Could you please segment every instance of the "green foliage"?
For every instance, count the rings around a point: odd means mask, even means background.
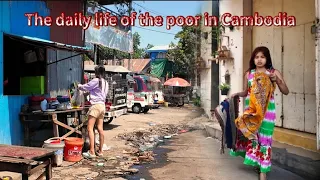
[[[173,49],[169,50],[167,55],[168,59],[173,61],[175,64],[174,68],[174,72],[175,76],[179,76],[181,77],[183,76],[187,78],[193,78],[196,66],[196,60],[198,56],[199,58],[201,38],[201,25],[198,26],[183,26],[181,31],[179,32],[175,35],[175,39],[179,39],[178,43],[176,44],[172,43],[169,45],[175,49]]]
[[[201,100],[200,96],[196,95],[196,98],[194,98],[193,103],[195,106],[200,107],[201,105]]]
[[[146,50],[151,48],[154,45],[148,44],[146,48],[140,48],[141,38],[140,34],[136,32],[133,34],[133,49],[134,51],[131,58],[133,59],[148,58],[149,58],[149,54],[145,52],[147,51]],[[113,59],[114,54],[116,57],[116,59],[126,59],[130,58],[130,55],[127,53],[112,49],[107,47],[102,47],[102,46],[100,47],[102,52],[101,52],[104,59]]]
[[[143,58],[148,59],[146,58],[150,58],[150,54],[146,52],[147,50],[155,46],[151,44],[148,44],[146,48],[143,49],[143,55],[142,53],[143,57]]]
[[[232,87],[230,85],[226,83],[221,83],[223,84],[219,85],[219,89],[222,90],[228,90]]]

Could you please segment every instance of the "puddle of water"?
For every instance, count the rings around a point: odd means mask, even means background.
[[[149,172],[150,169],[156,168],[160,168],[164,166],[168,163],[166,154],[170,152],[171,150],[165,148],[165,146],[170,144],[172,142],[173,138],[171,139],[167,139],[163,141],[163,142],[153,149],[153,153],[155,154],[155,161],[151,163],[138,165],[135,165],[131,168],[135,168],[140,170],[139,171],[137,174],[133,175],[127,175],[123,178],[125,178],[129,180],[139,180],[143,179],[148,180],[153,180],[150,173]]]

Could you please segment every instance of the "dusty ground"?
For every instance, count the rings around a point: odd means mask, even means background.
[[[111,124],[105,126],[105,144],[112,148],[109,150],[104,152],[104,158],[97,158],[93,160],[83,160],[77,164],[64,162],[62,167],[54,168],[53,175],[54,179],[62,179],[66,180],[77,179],[106,179],[115,178],[129,174],[133,174],[137,173],[137,169],[130,168],[131,165],[140,164],[154,160],[153,153],[146,150],[142,150],[146,152],[141,152],[141,147],[139,152],[139,148],[117,136],[124,133],[123,138],[132,138],[134,134],[128,135],[126,134],[138,131],[148,133],[148,134],[144,140],[149,142],[145,144],[150,144],[148,138],[152,135],[156,135],[159,137],[176,134],[179,132],[176,126],[178,125],[185,124],[197,126],[199,121],[208,121],[208,119],[200,116],[204,113],[202,110],[190,105],[186,105],[182,108],[171,107],[167,108],[163,107],[158,109],[151,110],[146,114],[136,114],[130,113],[115,119]],[[150,133],[150,129],[154,130]],[[180,127],[180,130],[185,128]],[[173,126],[168,126],[169,124]]]
[[[228,155],[228,153],[220,155],[219,151],[220,143],[218,140],[206,137],[206,133],[203,131],[192,131],[175,137],[170,144],[164,147],[170,152],[166,153],[166,158],[169,163],[165,163],[164,166],[158,167],[148,171],[152,174],[150,179],[159,180],[236,180],[257,180],[259,175],[250,167],[243,165],[243,158],[235,158]],[[304,180],[301,177],[275,166],[273,166],[271,171],[268,175],[268,180],[278,180],[282,179],[295,180]]]
[[[117,118],[109,125],[105,126],[105,143],[112,148],[105,152],[103,158],[99,158],[92,160],[83,160],[76,164],[64,162],[63,166],[54,168],[53,176],[55,180],[91,179],[136,180],[216,180],[231,180],[235,179],[244,180],[254,180],[258,179],[258,175],[254,172],[253,168],[243,165],[243,159],[231,157],[227,153],[222,155],[219,154],[220,143],[215,139],[207,137],[204,128],[204,124],[210,120],[203,116],[203,111],[195,107],[186,105],[184,108],[162,108],[153,110],[146,114],[130,114]],[[293,180],[303,180],[303,179],[289,172],[275,166],[273,166],[272,172],[268,174],[268,180],[288,179]],[[145,148],[151,144],[155,144],[160,145],[155,150]],[[168,139],[160,138],[168,135],[173,135]],[[161,139],[155,143],[157,138]]]

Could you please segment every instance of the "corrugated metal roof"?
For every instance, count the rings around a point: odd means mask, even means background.
[[[122,66],[116,66],[108,65],[103,66],[105,67],[106,72],[112,72],[127,73],[132,72],[130,71],[126,68]],[[84,66],[84,70],[87,71],[94,71],[94,68],[98,65],[91,65],[85,64]]]
[[[139,73],[143,71],[149,63],[150,61],[150,59],[132,59],[130,60],[130,64],[131,68],[129,68],[129,59],[124,59],[123,62],[124,62],[123,65],[125,67],[132,70],[132,72],[134,72]]]
[[[146,52],[163,52],[167,51],[171,49],[172,49],[174,48],[169,46],[171,45],[163,45],[161,46],[155,46],[147,50]]]
[[[60,43],[43,39],[35,37],[25,36],[21,36],[10,34],[5,33],[5,35],[7,35],[13,38],[15,38],[23,40],[27,40],[39,43],[41,43],[48,46],[54,47],[60,49],[64,49],[72,51],[85,52],[91,51],[89,50],[91,49],[84,47],[76,46],[65,44]]]
[[[129,65],[129,59],[124,59],[120,60],[116,59],[115,62],[119,65],[121,65],[135,73],[140,73],[147,67],[151,60],[149,59],[131,59],[130,62],[130,68]],[[108,59],[110,60],[103,60],[105,65],[112,65],[112,60]]]

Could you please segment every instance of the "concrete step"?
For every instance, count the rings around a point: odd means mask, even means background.
[[[303,148],[294,146],[279,142],[275,141],[273,142],[272,157],[272,163],[282,168],[292,172],[300,176],[309,180],[320,179],[320,153],[307,150]],[[208,135],[209,136],[220,140],[221,136],[221,130],[220,126],[217,122],[205,123],[205,129]]]
[[[319,153],[320,153],[319,149],[318,151],[317,148],[317,146],[316,135],[298,131],[280,128],[276,127],[274,133],[273,138],[274,140],[282,143],[287,144],[298,147],[304,148],[304,149]]]

